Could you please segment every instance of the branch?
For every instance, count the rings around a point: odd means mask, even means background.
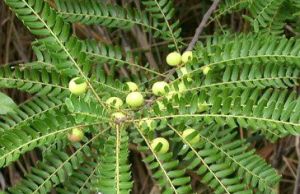
[[[204,28],[208,20],[213,12],[214,12],[218,5],[220,1],[221,0],[214,0],[213,4],[211,6],[208,10],[204,15],[201,22],[196,30],[193,38],[189,44],[187,49],[188,51],[192,50],[195,44],[198,40],[198,39]]]
[[[200,23],[196,30],[193,38],[189,44],[187,49],[185,50],[189,51],[192,50],[195,44],[198,40],[198,39],[204,28],[207,22],[211,15],[215,10],[217,7],[220,1],[221,0],[214,0],[213,4],[211,6],[208,10],[204,15],[201,22]],[[176,72],[176,69],[171,69],[170,71],[164,80],[164,81],[168,81],[172,75]]]
[[[292,193],[297,194],[300,192],[300,137],[296,137],[296,141],[295,145],[296,151],[298,158],[297,176],[295,181],[294,192]]]
[[[192,50],[199,37],[203,30],[207,22],[211,15],[215,10],[220,2],[220,0],[214,0],[213,4],[211,6],[208,10],[204,15],[201,22],[200,23],[195,33],[193,38],[189,44],[187,50]],[[174,68],[172,69],[171,69],[165,78],[164,81],[166,81],[170,80],[171,76],[176,72],[176,69]],[[149,101],[147,105],[149,106],[153,104],[154,102],[154,97],[155,99],[154,95]]]

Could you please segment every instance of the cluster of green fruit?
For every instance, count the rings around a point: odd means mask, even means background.
[[[168,152],[170,147],[168,140],[162,137],[157,137],[151,141],[151,149],[158,154],[164,154]],[[191,145],[193,145],[197,144],[200,140],[200,136],[196,130],[192,128],[187,128],[189,129],[185,129],[181,134],[181,137]],[[154,121],[150,119],[148,119],[140,121],[139,125],[141,128],[144,124],[150,131],[154,131],[155,129],[155,124],[153,124]]]
[[[144,105],[145,100],[141,92],[138,91],[138,85],[133,82],[125,82],[128,88],[130,93],[126,96],[126,103],[131,109],[136,109]],[[167,64],[171,66],[178,66],[182,64],[185,64],[193,59],[193,55],[191,51],[185,51],[182,56],[177,52],[173,52],[168,55],[166,59]],[[158,81],[152,85],[152,93],[156,96],[164,96],[170,99],[173,95],[175,90],[173,86],[170,87],[168,83],[164,81]],[[72,79],[69,83],[69,90],[72,94],[76,95],[80,95],[86,92],[88,87],[87,83],[81,78],[77,77]],[[166,139],[161,137],[156,137],[151,143],[151,148],[158,153],[162,154],[166,153],[169,149],[169,143]],[[68,136],[69,140],[73,142],[77,142],[83,140],[84,134],[82,130],[78,128],[73,128],[72,132]],[[109,97],[105,103],[109,106],[119,110],[123,104],[123,100],[118,97]],[[126,119],[126,115],[121,112],[114,112],[111,118],[119,120]],[[186,139],[190,135],[195,132],[195,129],[190,128],[183,131],[182,137]],[[145,122],[147,127],[151,130],[155,130],[152,126],[153,120],[141,120],[140,126]],[[179,94],[187,89],[186,88],[183,82],[178,83]],[[188,141],[190,144],[194,144],[198,142],[200,138],[199,135],[197,135]],[[184,75],[188,74],[186,67],[181,67],[180,71]],[[202,70],[205,75],[210,71],[209,67],[204,67]],[[158,102],[159,108],[164,109],[163,104]],[[205,109],[207,105],[201,105],[200,109]],[[160,148],[157,151],[158,146]]]
[[[177,67],[183,64],[183,65],[187,63],[193,59],[193,55],[192,51],[185,51],[181,56],[181,54],[177,52],[173,52],[167,55],[166,61],[169,66],[173,66],[173,67],[177,66]],[[207,75],[210,70],[210,67],[208,66],[203,66],[201,69],[203,74],[206,75]],[[187,74],[187,71],[185,67],[181,68],[182,75]]]

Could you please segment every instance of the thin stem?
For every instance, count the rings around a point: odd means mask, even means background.
[[[187,50],[192,50],[199,38],[199,37],[201,34],[208,20],[213,12],[214,12],[218,5],[220,1],[221,0],[214,0],[213,4],[211,6],[208,10],[204,15],[201,22],[200,23],[198,27],[195,32],[194,36],[192,40],[189,44]]]
[[[116,193],[119,194],[120,192],[120,176],[119,178],[120,174],[120,168],[119,170],[120,166],[119,162],[120,152],[119,154],[120,150],[120,138],[121,140],[120,133],[120,125],[116,125],[116,146],[115,150],[116,158],[116,167],[115,171],[116,177],[115,175],[116,183]]]

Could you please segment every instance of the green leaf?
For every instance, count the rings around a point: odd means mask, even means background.
[[[5,94],[1,92],[0,93],[0,115],[4,115],[8,113],[13,113],[17,107],[17,106],[13,100]]]

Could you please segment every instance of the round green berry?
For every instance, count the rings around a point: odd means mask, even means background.
[[[201,112],[199,113],[206,111],[208,109],[208,105],[205,101],[204,103],[198,103],[198,112]]]
[[[116,97],[111,97],[106,100],[106,104],[110,105],[118,109],[119,108],[123,105],[123,102],[120,98]]]
[[[182,55],[182,62],[185,63],[186,63],[190,60],[192,60],[193,56],[193,55],[192,51],[185,51]]]
[[[128,87],[129,91],[133,92],[138,90],[138,85],[136,83],[132,82],[126,82],[126,84]]]
[[[144,100],[143,95],[139,92],[132,92],[128,94],[126,98],[126,102],[130,107],[135,108],[142,106],[144,104]]]
[[[157,138],[155,138],[151,143],[151,148],[156,151],[157,154],[164,154],[168,152],[169,150],[169,143],[165,138],[159,137]],[[158,150],[154,149],[160,144],[161,144],[161,148]]]
[[[78,142],[82,140],[84,136],[84,134],[82,130],[78,128],[73,128],[71,132],[68,136],[68,139],[72,142]]]
[[[211,69],[210,68],[209,66],[204,66],[203,68],[202,66],[202,71],[204,75],[207,75]]]
[[[187,139],[188,136],[193,133],[197,131],[196,130],[192,128],[187,128],[189,129],[184,130],[182,134],[182,137],[185,139]],[[199,142],[200,140],[200,135],[198,134],[191,139],[189,137],[189,140],[186,140],[192,145],[193,145]]]
[[[126,115],[121,112],[116,112],[112,114],[112,117],[115,119],[122,120],[120,119],[125,119],[126,117]]]
[[[147,119],[145,120],[141,120],[139,123],[139,127],[143,127],[143,125],[147,125],[145,126],[151,131],[153,131],[155,127],[152,125],[154,125],[154,121],[151,119]]]
[[[164,81],[160,81],[155,83],[154,83],[152,87],[152,91],[154,95],[158,96],[162,96],[166,94],[166,90],[164,89],[168,88],[168,83]]]
[[[176,52],[173,52],[169,54],[168,55],[166,59],[167,64],[171,66],[176,66],[180,64],[181,62],[181,57],[180,53]]]
[[[76,95],[80,95],[86,92],[87,88],[87,84],[86,82],[82,82],[80,77],[75,77],[77,78],[73,78],[69,83],[69,90],[72,94]]]

